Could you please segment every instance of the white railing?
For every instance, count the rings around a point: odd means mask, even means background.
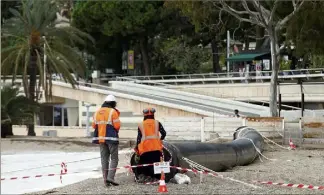
[[[261,71],[259,72],[244,72],[243,75],[239,72],[221,73],[196,74],[169,75],[138,76],[116,77],[116,80],[123,81],[129,79],[136,79],[139,83],[155,85],[156,83],[175,84],[175,85],[180,84],[192,84],[203,83],[201,84],[210,83],[224,83],[247,82],[269,82],[271,79],[272,71]],[[318,68],[316,69],[310,69],[288,70],[284,70],[279,72],[279,80],[290,80],[303,78],[308,79],[313,78],[317,78],[324,79],[324,68]]]
[[[140,76],[124,76],[117,74],[111,74],[113,75],[106,74],[102,75],[101,80],[105,82],[109,80],[114,80],[121,81],[129,79],[133,79],[137,80],[142,83],[155,85],[153,84],[158,83],[180,84],[213,83],[224,83],[247,82],[267,82],[271,80],[272,71],[263,71],[257,72],[254,71],[250,72],[243,72],[243,76],[241,72],[217,73],[189,74],[173,75],[162,75]],[[317,68],[313,69],[307,69],[289,70],[285,70],[279,71],[279,79],[284,80],[290,80],[302,78],[310,79],[311,78],[317,78],[324,79],[324,68]],[[1,79],[12,79],[12,75],[1,75]],[[16,79],[20,79],[23,77],[21,75],[17,75]]]
[[[77,85],[86,86],[95,88],[100,89],[112,89],[106,86],[90,83],[81,82],[77,82]],[[131,77],[117,77],[117,80],[129,81],[135,83],[142,83],[141,80],[134,79]],[[199,91],[195,89],[186,87],[179,85],[181,86],[176,86],[185,89],[184,92],[192,92],[196,94],[199,94]],[[216,97],[221,98],[225,98],[229,100],[237,100],[238,98],[222,94],[217,94]],[[291,110],[299,110],[302,108],[286,105],[283,104],[281,105],[282,109]],[[256,101],[252,99],[248,99],[247,102],[247,103],[254,102],[261,103],[261,106],[264,106],[269,104],[269,102],[267,101]],[[164,87],[167,88],[174,88],[174,85],[172,85],[164,83],[155,83],[155,85],[159,85]],[[7,75],[9,76],[2,77],[3,81],[11,81],[12,76],[11,75]],[[16,84],[20,84],[22,80],[17,78],[21,78],[21,76],[17,76],[15,82]],[[203,96],[210,96],[215,97],[215,93],[211,94],[205,94],[205,92]]]

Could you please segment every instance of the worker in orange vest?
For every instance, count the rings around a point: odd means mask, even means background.
[[[114,179],[116,172],[116,168],[118,165],[118,152],[119,138],[118,133],[121,125],[119,118],[120,112],[116,108],[116,98],[112,95],[108,95],[105,99],[100,109],[94,114],[92,126],[95,130],[94,131],[94,135],[92,143],[99,144],[100,150],[102,170],[104,181],[106,186],[115,185],[115,186],[120,185],[114,181]],[[111,168],[112,170],[107,171]]]
[[[160,122],[154,118],[154,113],[157,111],[153,108],[147,108],[143,110],[144,120],[138,126],[137,146],[136,146],[135,150],[137,154],[137,159],[139,156],[138,164],[150,164],[156,162],[160,162],[160,158],[162,157],[163,148],[162,141],[166,136],[166,132]],[[140,167],[142,175],[141,173],[138,177],[138,182],[147,182],[154,181],[159,179],[159,175],[154,175],[154,171],[153,166],[148,166],[146,167]]]

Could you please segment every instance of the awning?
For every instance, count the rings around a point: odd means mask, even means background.
[[[238,54],[231,56],[225,60],[232,62],[238,62],[238,61],[242,62],[247,61],[251,61],[255,59],[257,57],[264,55],[269,54],[269,52],[266,52],[262,53],[258,53],[242,54]]]

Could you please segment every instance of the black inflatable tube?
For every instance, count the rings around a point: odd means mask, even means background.
[[[253,162],[259,153],[263,151],[264,142],[263,138],[255,129],[248,127],[243,126],[236,129],[233,135],[234,140],[228,143],[203,143],[199,142],[185,143],[175,143],[163,142],[164,148],[164,161],[170,161],[170,166],[176,166],[184,168],[190,168],[189,164],[183,159],[183,157],[187,158],[205,167],[214,171],[223,171],[231,167],[247,165]],[[166,183],[179,171],[171,168],[171,172],[166,175]],[[140,169],[133,168],[136,178],[140,173]],[[131,160],[131,165],[136,165],[134,159],[135,155],[133,153]]]

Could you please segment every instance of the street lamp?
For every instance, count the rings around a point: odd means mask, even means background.
[[[86,111],[86,123],[85,136],[88,137],[90,136],[89,125],[90,116],[89,109],[91,105],[92,104],[87,103],[83,104],[85,105],[87,110]]]
[[[46,49],[46,38],[47,37],[43,36],[44,42],[44,74],[43,72],[44,76],[43,91],[43,95],[45,99],[46,90],[45,92],[46,80],[47,80],[46,73],[46,64],[47,60]]]

